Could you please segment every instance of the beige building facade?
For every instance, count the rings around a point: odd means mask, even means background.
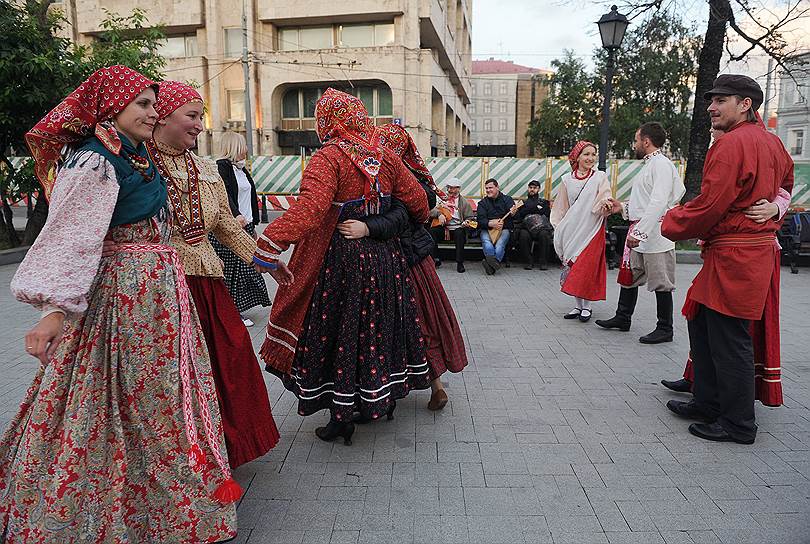
[[[471,144],[479,146],[482,151],[477,154],[523,157],[533,156],[533,151],[528,148],[526,132],[532,119],[547,93],[546,88],[540,84],[541,79],[551,73],[550,71],[522,66],[509,61],[491,59],[473,62],[470,84],[472,96],[471,103],[468,109],[471,117]]]
[[[360,96],[376,123],[399,122],[408,129],[424,156],[461,156],[461,146],[470,140],[469,118],[471,57],[471,0],[302,0],[286,2],[251,0],[246,2],[254,155],[298,154],[318,146],[314,130],[314,103],[329,85]],[[165,77],[197,84],[207,103],[206,132],[198,139],[201,154],[218,154],[218,142],[225,130],[245,131],[246,110],[242,54],[242,3],[213,0],[64,0],[60,6],[68,22],[64,32],[76,42],[86,42],[102,35],[101,23],[105,10],[127,16],[133,8],[143,8],[152,24],[162,25],[168,38],[161,51],[168,61]]]

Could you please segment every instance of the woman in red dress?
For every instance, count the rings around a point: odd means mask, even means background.
[[[418,221],[426,221],[428,214],[427,198],[415,178],[393,152],[373,144],[374,128],[360,99],[333,89],[328,89],[316,104],[316,130],[324,145],[311,159],[304,172],[298,200],[260,235],[254,260],[259,266],[285,272],[278,256],[292,244],[296,245],[288,266],[294,280],[289,287],[280,288],[272,309],[262,352],[267,370],[281,377],[286,388],[299,398],[299,413],[306,416],[327,408],[332,415],[329,425],[315,429],[318,437],[329,442],[340,436],[350,445],[355,411],[372,420],[392,413],[397,399],[405,397],[411,389],[425,389],[431,384],[424,343],[418,325],[412,284],[398,240],[379,241],[368,238],[347,241],[336,229],[338,222],[386,212],[394,195]]]
[[[364,218],[360,221],[351,220],[340,223],[337,228],[346,238],[354,239],[369,236],[376,239],[389,239],[398,236],[410,269],[421,331],[426,342],[431,381],[432,395],[427,407],[431,410],[441,410],[448,403],[448,397],[440,378],[446,370],[457,374],[468,364],[462,334],[454,311],[436,271],[435,264],[430,256],[434,242],[424,223],[412,219],[403,205],[396,203],[391,210],[382,215]],[[399,125],[388,124],[377,128],[374,139],[378,144],[394,151],[417,178],[427,195],[430,209],[435,206],[437,196],[447,198],[436,185],[408,132]]]
[[[596,145],[586,141],[579,141],[568,155],[572,171],[564,176],[552,209],[550,220],[554,228],[554,246],[563,266],[561,278],[561,291],[575,297],[575,308],[563,317],[566,319],[578,319],[583,323],[591,319],[591,301],[604,300],[606,295],[605,220],[608,210],[606,203],[611,194],[607,173],[594,169],[596,158]]]
[[[171,244],[175,247],[183,263],[190,291],[199,316],[211,360],[222,416],[223,427],[230,465],[234,468],[264,455],[278,443],[279,434],[273,418],[266,389],[249,334],[224,283],[223,264],[208,239],[209,232],[244,261],[251,264],[256,245],[255,240],[243,230],[231,213],[226,190],[215,161],[197,156],[191,151],[202,128],[203,99],[195,89],[183,83],[172,81],[160,82],[157,103],[158,123],[147,148],[161,174],[166,180],[172,216]]]

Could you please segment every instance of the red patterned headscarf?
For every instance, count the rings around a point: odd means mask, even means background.
[[[194,102],[204,104],[204,100],[197,90],[187,84],[177,81],[166,80],[159,83],[158,101],[155,108],[158,114],[158,118],[161,120],[167,117],[180,107],[188,103]]]
[[[329,87],[315,105],[316,131],[320,140],[326,145],[337,145],[340,150],[345,153],[368,179],[369,183],[364,191],[365,209],[367,214],[379,213],[380,184],[377,178],[381,164],[383,149],[374,143],[375,128],[362,101],[358,98]]]
[[[104,146],[111,152],[118,155],[122,144],[115,129],[109,121],[127,107],[142,91],[151,86],[157,88],[155,83],[138,72],[125,66],[115,65],[98,70],[94,73],[41,120],[24,136],[35,163],[35,173],[43,188],[46,199],[50,198],[56,179],[56,170],[62,156],[62,150],[66,145],[73,146],[95,134]]]
[[[576,171],[579,158],[585,148],[590,147],[596,149],[596,145],[591,142],[584,140],[582,140],[577,142],[569,154],[568,157],[569,164],[571,165],[572,171]]]
[[[441,199],[447,199],[446,193],[437,187],[431,174],[418,151],[415,143],[409,133],[400,125],[389,123],[376,128],[374,141],[378,145],[386,147],[399,155],[403,162],[416,177],[429,186],[432,191]]]

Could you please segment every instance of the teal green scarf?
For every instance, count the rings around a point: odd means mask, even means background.
[[[135,147],[126,136],[118,132],[122,145],[121,155],[117,155],[110,151],[95,136],[87,139],[77,151],[77,157],[86,151],[97,153],[110,162],[114,168],[119,188],[118,198],[111,221],[110,226],[133,223],[153,217],[166,205],[167,195],[166,183],[159,173],[149,157],[143,142]],[[125,157],[126,154],[147,158],[150,165],[145,177],[135,169]]]

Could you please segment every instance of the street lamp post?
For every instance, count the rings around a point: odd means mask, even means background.
[[[599,29],[603,47],[607,50],[608,56],[606,70],[606,77],[600,134],[600,141],[598,157],[598,169],[606,171],[606,155],[608,143],[608,135],[610,111],[610,105],[612,97],[612,82],[615,64],[615,52],[621,46],[626,30],[630,23],[625,15],[618,13],[617,6],[613,5],[610,12],[602,16],[598,22]]]

